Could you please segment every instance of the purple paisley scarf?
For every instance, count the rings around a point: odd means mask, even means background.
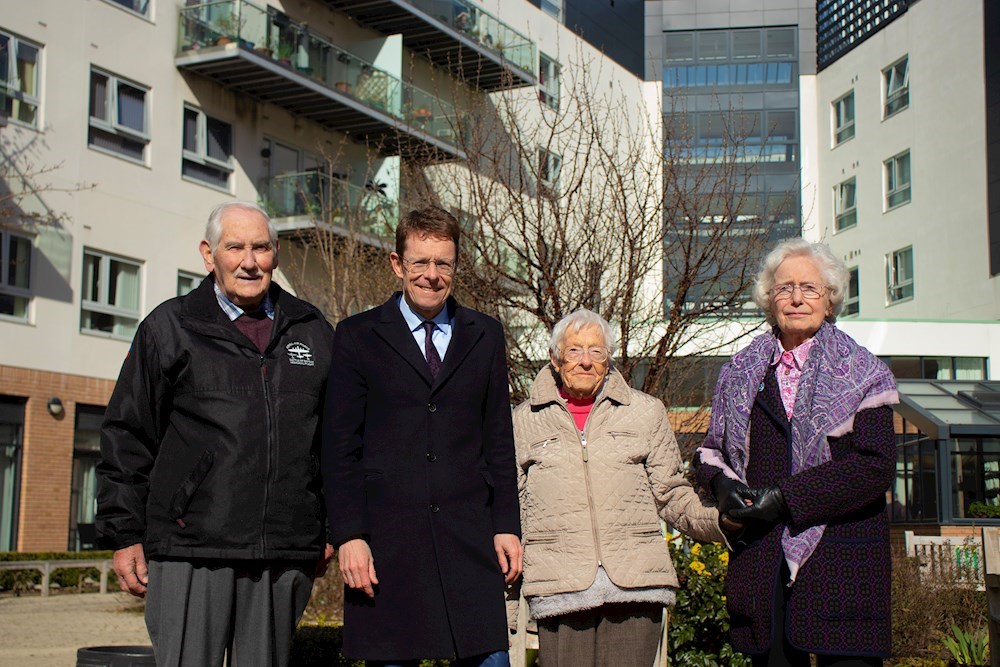
[[[854,418],[860,410],[898,403],[895,380],[888,367],[869,351],[831,324],[825,321],[818,331],[800,380],[791,421],[792,475],[831,460],[828,438],[841,436],[853,430]],[[746,463],[750,454],[749,424],[754,402],[779,345],[775,331],[757,337],[722,368],[714,394],[709,432],[698,452],[703,463],[716,467],[729,477],[745,482]],[[825,530],[825,524],[813,526],[794,534],[786,525],[782,537],[782,545],[793,583],[799,569],[813,553]]]

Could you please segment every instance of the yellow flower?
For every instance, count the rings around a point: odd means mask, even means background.
[[[699,544],[694,544],[691,548],[690,552],[691,554],[696,556],[700,553],[701,549],[701,545]]]
[[[720,561],[724,564],[728,565],[729,561],[729,553],[727,552],[722,552],[719,556]]]
[[[706,567],[702,561],[694,560],[690,563],[689,568],[699,575],[705,572]]]

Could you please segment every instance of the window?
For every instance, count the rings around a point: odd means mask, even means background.
[[[83,268],[83,292],[81,316],[81,330],[92,333],[103,334],[116,338],[131,339],[135,332],[139,319],[140,290],[141,286],[140,272],[141,266],[138,262],[106,254],[85,248]]]
[[[146,17],[149,17],[150,13],[150,0],[106,0],[112,3],[123,7],[131,11]]]
[[[145,162],[147,145],[150,141],[148,131],[147,97],[148,89],[92,68],[90,80],[90,111],[88,143],[91,147],[107,151],[138,162]]]
[[[40,47],[0,30],[0,95],[3,99],[3,112],[10,120],[32,127],[38,127]]]
[[[841,231],[856,226],[857,222],[856,203],[856,178],[852,178],[835,186],[834,190],[835,222],[835,231]]]
[[[232,128],[230,124],[208,116],[199,110],[185,106],[183,112],[183,141],[182,176],[228,191],[230,175],[233,171],[232,162]]]
[[[913,276],[913,255],[912,246],[904,249],[895,251],[886,256],[887,303],[890,304],[913,298],[914,293]]]
[[[908,522],[925,521],[936,521],[938,517],[938,483],[936,442],[928,439],[918,432],[907,432],[897,436],[896,476],[892,489],[891,520]],[[908,425],[904,421],[904,428]]]
[[[900,60],[883,71],[884,117],[888,117],[908,107],[909,102],[908,79],[908,56]]]
[[[553,17],[558,21],[562,22],[563,0],[541,0],[540,5],[541,10],[547,14]]]
[[[23,441],[24,415],[25,400],[0,395],[0,551],[13,551],[17,549],[18,516],[21,463],[21,453]]]
[[[885,211],[910,202],[911,198],[910,185],[910,153],[907,151],[884,161],[885,194]]]
[[[849,268],[849,280],[848,289],[843,304],[842,316],[851,316],[858,315],[859,311],[859,271],[858,267]]]
[[[909,356],[880,356],[879,358],[887,365],[897,379],[963,380],[970,381],[981,381],[987,379],[986,366],[987,359],[982,357],[962,357],[940,356],[935,357]]]
[[[539,57],[539,101],[553,109],[558,109],[559,103],[559,81],[560,67],[558,63],[540,52]]]
[[[177,284],[177,296],[184,296],[196,288],[200,283],[203,277],[201,276],[183,271],[178,271]]]
[[[971,518],[970,505],[976,501],[992,506],[1000,505],[1000,438],[955,438],[950,441],[950,461],[952,505],[955,518]]]
[[[0,315],[26,321],[28,317],[28,307],[31,299],[30,284],[32,242],[30,238],[0,230]]]
[[[100,460],[100,433],[105,411],[103,407],[77,404],[73,448],[73,460],[71,490],[70,522],[68,540],[68,550],[75,551],[95,548],[96,532],[94,525],[97,492],[96,467]]]
[[[558,181],[561,164],[561,158],[556,154],[544,148],[539,147],[537,156],[538,160],[538,179],[541,191],[554,189]]]
[[[838,145],[855,136],[855,123],[854,94],[853,90],[851,92],[839,99],[833,103],[834,127],[834,146]]]

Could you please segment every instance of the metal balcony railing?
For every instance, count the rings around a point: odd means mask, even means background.
[[[457,142],[465,119],[452,104],[389,73],[270,7],[262,8],[246,0],[224,0],[181,8],[178,66],[215,79],[222,84],[311,119],[329,128],[364,136],[390,154],[432,150],[463,156]]]
[[[262,205],[273,218],[305,218],[298,227],[329,224],[342,232],[387,238],[391,236],[399,217],[399,203],[373,188],[359,186],[317,171],[307,171],[278,175],[264,180],[259,189],[259,197]]]

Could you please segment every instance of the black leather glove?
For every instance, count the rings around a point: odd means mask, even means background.
[[[783,520],[789,515],[787,506],[780,488],[776,486],[750,489],[748,496],[753,504],[749,506],[734,509],[728,514],[737,521],[754,520],[775,523]]]
[[[744,498],[749,498],[751,491],[745,484],[738,480],[731,479],[721,472],[712,478],[711,484],[713,493],[717,501],[720,515],[729,514],[731,510],[745,507]]]

